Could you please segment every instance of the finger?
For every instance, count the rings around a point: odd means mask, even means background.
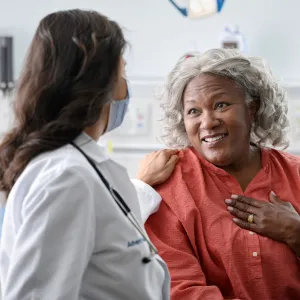
[[[156,151],[152,152],[149,154],[148,155],[149,159],[153,160],[157,158],[158,156],[159,158],[159,154],[160,155],[162,150],[160,151]]]
[[[257,215],[259,212],[257,208],[250,206],[244,209],[240,209],[237,207],[229,205],[227,208],[228,211],[235,216],[239,217],[241,219],[247,220],[247,219],[250,214]]]
[[[257,213],[258,208],[257,208],[246,203],[240,202],[236,200],[230,199],[225,199],[225,203],[228,205],[228,210],[232,210],[229,207],[231,207],[243,212],[250,213]]]
[[[175,167],[176,164],[178,160],[178,156],[176,155],[172,155],[170,159],[169,160],[166,165],[167,167],[171,166]]]
[[[232,195],[231,198],[239,202],[240,202],[256,207],[261,208],[265,204],[261,201],[256,200],[252,198],[244,197],[246,196],[236,195]]]
[[[282,202],[279,197],[277,197],[275,193],[272,191],[271,191],[269,195],[270,202],[274,204],[277,204]]]
[[[176,149],[165,149],[161,151],[163,152],[161,153],[167,154],[165,155],[171,156],[178,153],[180,151]]]
[[[250,223],[246,221],[236,218],[233,218],[233,222],[239,226],[240,227],[244,229],[258,233],[259,233],[259,229],[258,225],[254,223]]]
[[[152,151],[154,152],[151,152],[145,155],[144,158],[149,158],[155,156],[157,153],[157,151]]]
[[[229,206],[228,205],[227,209],[232,215],[242,220],[243,220],[247,221],[249,214],[245,212],[239,210],[233,207]]]

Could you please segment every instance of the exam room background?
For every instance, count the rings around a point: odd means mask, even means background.
[[[110,151],[110,155],[127,168],[130,176],[135,177],[139,160],[147,153],[163,147],[157,140],[160,130],[160,124],[158,120],[160,116],[159,104],[153,95],[162,84],[164,78],[174,65],[179,57],[185,52],[197,50],[202,51],[212,48],[219,47],[219,35],[226,24],[238,24],[247,41],[249,55],[261,56],[266,58],[276,76],[286,87],[289,99],[292,142],[289,151],[300,155],[300,38],[298,32],[300,25],[300,2],[296,0],[226,0],[223,10],[220,14],[198,20],[190,20],[183,17],[173,8],[167,0],[54,0],[50,1],[42,0],[0,0],[0,35],[12,35],[14,39],[14,72],[16,80],[20,72],[25,54],[40,19],[49,13],[57,10],[74,8],[91,9],[97,10],[117,21],[124,27],[125,34],[131,46],[126,55],[127,61],[127,73],[132,82],[132,88],[133,98],[123,128],[104,137],[101,142]],[[0,133],[5,132],[10,125],[11,117],[9,104],[12,99],[0,97]]]

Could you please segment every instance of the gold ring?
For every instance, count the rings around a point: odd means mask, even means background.
[[[254,215],[252,214],[250,214],[247,219],[247,221],[251,224],[252,224],[254,219]]]

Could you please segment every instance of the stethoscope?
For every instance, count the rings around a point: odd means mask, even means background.
[[[141,235],[148,245],[150,250],[150,255],[142,258],[142,263],[146,264],[150,262],[155,255],[159,253],[158,252],[153,244],[149,239],[147,236],[129,207],[124,200],[119,194],[109,183],[99,170],[95,164],[89,156],[79,147],[75,144],[76,143],[71,142],[71,145],[77,149],[78,151],[82,153],[89,163],[94,169],[110,193],[112,197],[121,210],[131,223]]]

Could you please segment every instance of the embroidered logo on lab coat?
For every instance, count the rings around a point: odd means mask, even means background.
[[[145,238],[141,238],[133,241],[128,241],[127,247],[129,248],[130,247],[138,245],[144,242],[146,242]]]

